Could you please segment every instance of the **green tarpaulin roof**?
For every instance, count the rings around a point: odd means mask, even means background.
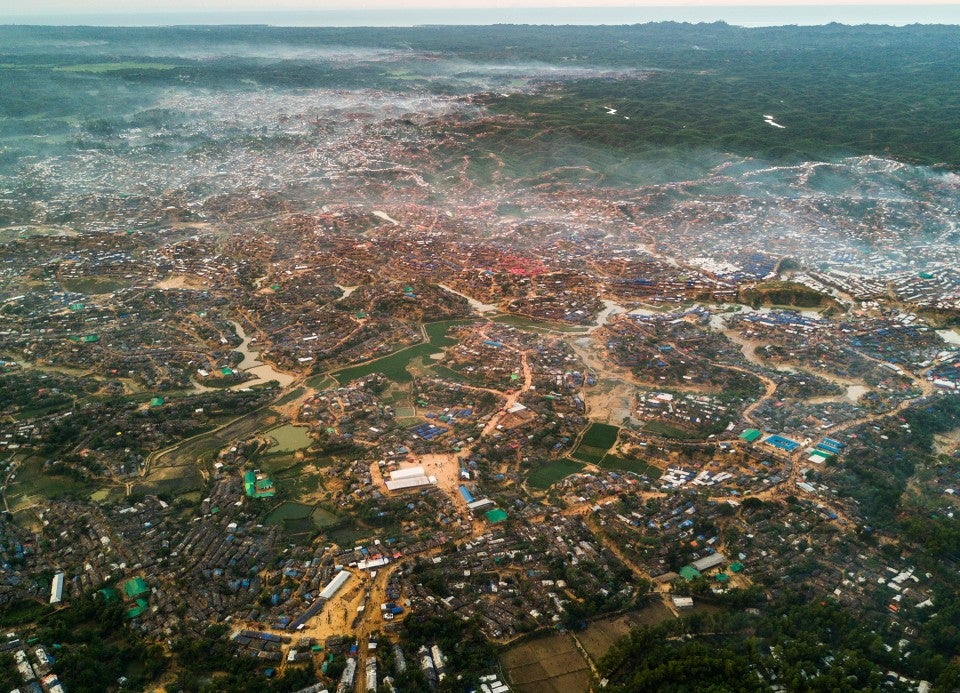
[[[144,579],[140,577],[129,579],[124,585],[124,592],[128,597],[133,598],[150,591]]]

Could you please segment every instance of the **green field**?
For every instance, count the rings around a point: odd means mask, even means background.
[[[343,519],[322,507],[293,502],[283,502],[268,513],[264,520],[265,524],[282,526],[286,535],[289,539],[298,538],[308,539],[317,532],[340,525]]]
[[[307,379],[306,383],[308,387],[318,390],[323,390],[337,386],[337,381],[333,378],[325,374],[321,374]]]
[[[326,533],[328,539],[333,542],[342,547],[352,547],[362,540],[371,537],[374,533],[373,531],[365,528],[353,525],[346,525],[332,529]]]
[[[603,459],[607,452],[608,448],[601,448],[580,444],[570,455],[576,459],[589,464],[597,464]]]
[[[378,371],[391,380],[400,383],[408,383],[412,381],[412,377],[406,367],[417,358],[426,357],[448,346],[454,345],[457,341],[446,336],[447,330],[454,325],[470,323],[470,320],[448,320],[423,325],[428,339],[423,343],[401,349],[393,353],[366,363],[336,371],[332,375],[341,385],[356,379],[365,377]]]
[[[580,472],[585,467],[582,463],[572,460],[564,458],[556,461],[549,462],[536,470],[527,477],[527,484],[533,488],[544,489],[548,488],[558,481],[572,474]]]
[[[682,440],[693,439],[700,437],[693,433],[669,425],[658,421],[648,421],[644,426],[643,430],[650,433],[664,437]]]
[[[479,382],[476,378],[472,378],[465,374],[444,365],[433,365],[429,367],[437,376],[460,383],[475,384]]]
[[[583,436],[580,443],[571,455],[576,459],[591,464],[598,464],[616,442],[619,432],[619,427],[602,423],[592,423]]]
[[[592,423],[585,433],[580,444],[588,446],[609,449],[616,441],[619,434],[619,427],[602,423]]]
[[[22,460],[16,474],[16,478],[8,484],[6,497],[11,509],[24,501],[36,502],[34,497],[39,496],[46,499],[58,498],[67,496],[80,497],[88,497],[100,488],[94,482],[65,475],[53,473],[43,469],[43,460],[35,456]]]

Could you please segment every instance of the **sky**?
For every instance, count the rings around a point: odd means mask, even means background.
[[[843,0],[837,3],[826,0],[535,0],[262,0],[164,0],[160,3],[155,0],[1,0],[0,14],[15,15],[105,13],[164,12],[305,11],[378,9],[401,10],[407,8],[474,8],[497,7],[673,7],[684,8],[710,6],[754,6],[771,8],[781,6],[848,6],[911,5],[910,0]],[[921,0],[917,5],[960,5],[960,0]]]
[[[753,0],[0,0],[0,24],[135,26],[255,24],[296,27],[413,26],[426,24],[477,25],[502,23],[525,24],[617,25],[660,21],[705,22],[723,21],[735,26],[752,27],[794,25],[821,25],[831,22],[901,26],[915,23],[960,25],[960,0]]]

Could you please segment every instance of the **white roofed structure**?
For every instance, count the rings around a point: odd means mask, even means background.
[[[341,570],[324,588],[320,593],[318,597],[328,600],[335,596],[336,594],[350,578],[352,575],[348,570]]]

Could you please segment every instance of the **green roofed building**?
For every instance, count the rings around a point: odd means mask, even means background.
[[[485,513],[487,520],[494,524],[496,524],[505,521],[508,517],[507,513],[503,509],[497,508]]]
[[[132,606],[126,613],[127,618],[132,620],[138,617],[148,609],[149,605],[143,598],[136,600],[135,606]]]
[[[747,429],[740,434],[739,438],[748,442],[754,442],[762,436],[761,430],[752,429]]]
[[[729,576],[725,573],[718,573],[716,576],[716,580],[721,583],[726,582],[729,580]]]
[[[105,588],[98,591],[97,594],[99,594],[105,603],[109,604],[117,602],[119,600],[119,596],[115,590],[111,588]]]
[[[688,565],[681,568],[679,572],[680,576],[688,582],[702,576],[701,575],[700,571],[693,567]]]
[[[68,308],[72,311],[80,311],[84,309],[86,305],[80,302],[75,302],[77,303],[71,303]]]
[[[149,402],[149,407],[156,407],[164,405],[164,399],[158,396],[152,398]]]
[[[221,374],[224,376],[231,376],[235,373],[234,372],[231,368],[227,367],[222,367],[221,370]]]
[[[83,337],[83,343],[94,343],[99,341],[100,339],[99,335],[95,334],[91,334]]]
[[[246,471],[243,476],[245,493],[249,497],[257,499],[264,498],[271,498],[276,494],[276,490],[271,480],[265,477],[257,478],[256,474],[252,471]]]
[[[822,464],[829,460],[832,456],[831,454],[817,450],[816,450],[808,457],[808,461],[813,462],[817,464]]]
[[[741,562],[737,561],[730,565],[730,570],[735,573],[741,572],[744,568],[744,566]]]
[[[140,577],[136,577],[125,582],[123,588],[124,592],[128,598],[136,598],[141,596],[141,595],[149,593],[149,588],[144,579]]]

